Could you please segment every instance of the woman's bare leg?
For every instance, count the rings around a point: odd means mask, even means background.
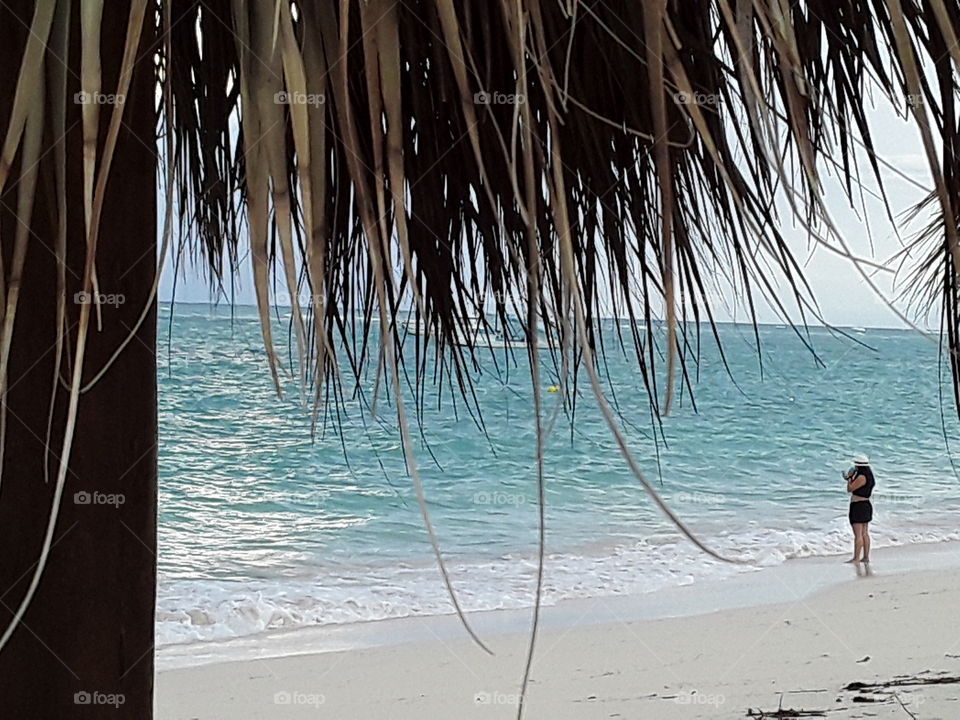
[[[869,562],[869,557],[871,545],[871,542],[869,534],[869,523],[865,523],[861,525],[861,544],[863,552],[862,558],[864,562]]]
[[[858,523],[852,524],[852,528],[854,536],[854,546],[853,557],[846,562],[859,562],[859,559],[862,548],[862,537],[861,530],[862,524]]]

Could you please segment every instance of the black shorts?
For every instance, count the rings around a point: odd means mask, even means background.
[[[849,509],[849,520],[851,524],[868,523],[872,521],[873,509],[870,500],[851,502]]]

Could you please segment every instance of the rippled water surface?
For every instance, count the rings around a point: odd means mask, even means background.
[[[177,305],[169,326],[170,306],[161,309],[160,363],[161,491],[158,639],[163,644],[230,637],[268,629],[450,612],[403,459],[392,406],[380,398],[378,418],[362,411],[359,401],[347,399],[337,434],[333,420],[311,441],[309,414],[302,410],[294,383],[278,401],[265,363],[254,309]],[[629,443],[642,467],[683,519],[716,548],[766,566],[801,556],[838,553],[847,549],[846,498],[840,474],[853,450],[871,454],[878,480],[874,529],[875,546],[960,539],[956,521],[960,495],[943,437],[958,437],[951,390],[944,386],[945,421],[941,418],[936,344],[907,331],[873,330],[851,333],[860,344],[819,329],[809,331],[822,366],[789,328],[761,327],[762,378],[752,329],[724,324],[721,332],[732,378],[726,373],[714,343],[704,338],[694,408],[687,393],[662,428],[666,442],[655,443],[644,385],[633,362],[611,351],[607,370]],[[429,383],[417,453],[434,523],[466,609],[528,606],[534,585],[537,515],[531,390],[523,354],[507,374],[504,357],[484,349],[474,386],[486,433],[480,431],[464,404],[445,390],[441,399]],[[580,396],[573,426],[561,414],[547,453],[548,560],[546,600],[648,591],[742,571],[704,558],[663,519],[629,471],[590,396]],[[544,392],[548,410],[560,396]]]

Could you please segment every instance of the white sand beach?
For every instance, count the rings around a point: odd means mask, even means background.
[[[787,709],[827,712],[829,718],[921,718],[928,720],[960,718],[960,682],[911,684],[910,676],[921,679],[960,677],[960,572],[954,563],[960,550],[951,543],[937,550],[941,565],[948,560],[954,567],[903,572],[917,551],[878,553],[870,573],[841,565],[838,557],[805,564],[807,574],[825,571],[831,585],[808,595],[783,585],[791,600],[680,617],[610,620],[618,616],[629,617],[633,598],[582,605],[601,620],[594,624],[578,610],[579,623],[549,620],[572,613],[559,607],[545,609],[546,625],[539,639],[526,713],[527,718],[652,718],[656,720],[748,717],[748,711]],[[399,631],[389,644],[160,670],[156,683],[159,720],[245,720],[285,718],[474,718],[492,720],[514,718],[527,638],[523,632],[483,633],[496,655],[488,656],[445,620],[410,618],[392,623],[366,623],[366,633]],[[847,691],[850,682],[883,683],[906,677],[908,684],[877,690]],[[704,594],[704,588],[682,588],[689,600]],[[294,641],[300,633],[288,633],[289,652],[302,653]],[[674,603],[683,593],[661,596],[662,602]]]

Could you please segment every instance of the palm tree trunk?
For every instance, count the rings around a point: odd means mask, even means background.
[[[81,397],[73,449],[51,551],[33,601],[0,657],[0,706],[9,718],[152,718],[154,615],[156,562],[157,426],[155,355],[155,304],[133,339],[103,378]],[[53,145],[58,139],[49,127],[45,130],[41,168],[10,358],[5,451],[0,488],[0,632],[8,626],[33,576],[50,514],[69,395],[61,382],[53,396],[56,351],[57,263],[54,253],[57,217]],[[129,94],[106,195],[97,261],[98,290],[112,303],[101,306],[102,330],[91,326],[84,377],[92,378],[136,324],[149,299],[156,268],[156,157],[152,18],[148,17]],[[67,153],[68,256],[66,305],[69,334],[60,372],[68,384],[79,308],[76,299],[84,269],[84,225],[80,109],[73,96],[79,89],[79,2],[74,2],[68,58]],[[0,140],[5,135],[20,62],[35,4],[34,0],[13,0],[0,6],[0,93]],[[105,8],[101,40],[104,93],[116,87],[126,31],[129,0],[114,0]],[[16,185],[21,168],[16,166],[0,200],[0,237],[5,273],[9,274],[12,241],[15,231]],[[51,397],[55,400],[49,456],[49,478],[45,480],[45,442]],[[112,105],[101,105],[101,148]]]

